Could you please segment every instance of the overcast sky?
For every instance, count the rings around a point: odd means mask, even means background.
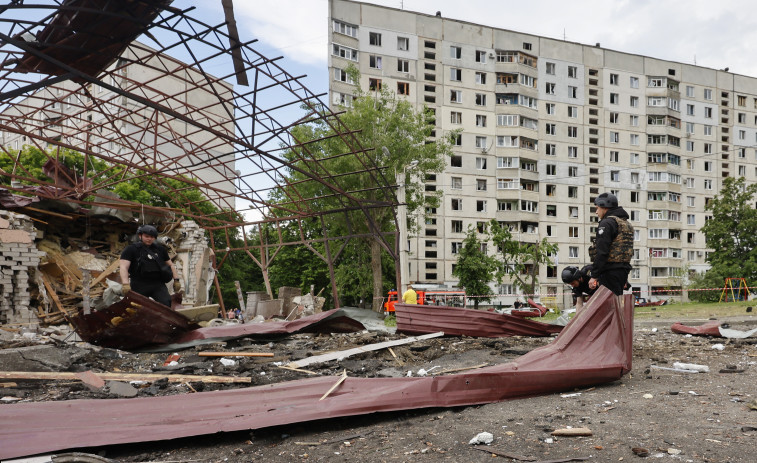
[[[757,63],[755,52],[757,45],[757,4],[749,0],[542,0],[517,1],[495,0],[374,0],[365,2],[434,15],[439,10],[444,17],[500,28],[593,45],[598,42],[605,48],[719,69],[729,67],[731,72],[757,77]],[[315,93],[327,92],[327,20],[328,8],[326,0],[237,0],[234,5],[242,40],[257,38],[264,54],[271,56],[285,56],[284,67],[293,75],[309,74],[304,83]],[[221,13],[220,0],[200,0],[203,9],[209,7]]]

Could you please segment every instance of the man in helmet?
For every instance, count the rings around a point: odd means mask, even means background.
[[[595,291],[589,287],[589,283],[591,276],[592,265],[587,265],[580,269],[575,266],[569,266],[563,269],[561,276],[563,282],[572,287],[573,304],[576,306],[576,311],[578,312],[582,309],[584,301],[588,300]]]
[[[600,285],[607,287],[616,295],[622,295],[631,267],[630,262],[633,255],[633,249],[634,229],[628,220],[630,215],[619,205],[617,197],[610,193],[603,193],[595,198],[596,213],[600,220],[597,229],[593,250],[590,247],[590,254],[593,263],[589,287],[594,290]]]
[[[130,290],[151,298],[160,303],[169,307],[171,306],[171,298],[166,285],[172,276],[174,292],[178,292],[181,288],[177,271],[166,250],[163,246],[155,242],[158,236],[158,230],[153,225],[142,225],[137,231],[140,242],[130,244],[124,249],[120,257],[120,275],[123,287],[123,295]],[[170,271],[170,275],[166,274]]]

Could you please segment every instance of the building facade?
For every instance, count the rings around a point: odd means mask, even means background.
[[[560,246],[552,264],[538,268],[541,296],[564,301],[560,272],[565,266],[589,264],[588,249],[598,224],[592,202],[600,192],[613,192],[630,215],[636,234],[630,284],[643,297],[678,297],[687,272],[707,270],[705,239],[700,229],[709,217],[704,205],[719,192],[724,177],[744,177],[750,182],[757,180],[757,79],[728,72],[621,52],[445,18],[345,0],[329,0],[329,84],[332,104],[348,106],[357,84],[365,88],[387,87],[419,108],[425,106],[436,114],[435,135],[462,128],[454,153],[443,173],[421,177],[427,191],[443,191],[443,204],[431,214],[419,234],[408,239],[410,279],[416,282],[454,286],[452,269],[469,226],[480,230],[491,218],[508,225],[519,241],[535,243],[545,237]],[[490,283],[495,302],[511,303],[520,291],[510,282]],[[361,82],[350,82],[345,70],[350,63],[360,68]]]

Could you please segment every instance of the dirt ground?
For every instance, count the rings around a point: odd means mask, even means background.
[[[635,321],[633,371],[618,381],[581,390],[492,404],[448,409],[426,409],[334,419],[248,431],[155,442],[76,450],[122,462],[220,462],[361,461],[365,463],[423,461],[477,462],[482,461],[635,461],[647,458],[665,461],[753,463],[757,460],[757,409],[757,351],[757,338],[737,339],[694,337],[671,333],[672,320],[656,318]],[[273,341],[242,340],[180,352],[181,374],[209,374],[250,376],[253,386],[301,378],[306,374],[277,368],[273,362],[288,362],[321,353],[394,339],[402,336],[382,331],[326,335],[295,335]],[[417,375],[422,368],[432,374],[444,370],[508,362],[533,349],[551,342],[551,338],[448,338],[432,339],[393,348],[398,360],[385,350],[307,367],[321,375],[338,375],[346,368],[349,375],[368,377]],[[72,361],[68,371],[160,372],[168,354],[135,354],[81,345],[60,345]],[[17,381],[18,387],[2,389],[2,395],[36,401],[115,397],[108,390],[92,392],[81,383],[69,381]],[[197,356],[199,350],[250,350],[275,352],[275,358],[242,359],[232,366],[223,366],[220,360]],[[142,385],[137,396],[193,393],[187,386],[160,381]],[[709,366],[707,373],[679,373],[654,367],[671,368],[675,361]],[[553,437],[553,431],[570,427],[591,429],[590,437]],[[757,317],[749,316],[726,320],[732,328],[744,330],[757,327]],[[493,434],[491,445],[472,445],[468,442],[482,432]],[[245,386],[192,383],[194,390],[214,390]],[[3,349],[35,343],[15,340],[0,344]],[[697,325],[705,320],[687,320],[686,324]]]

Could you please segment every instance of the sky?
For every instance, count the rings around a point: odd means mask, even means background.
[[[728,68],[733,73],[757,77],[757,17],[753,0],[535,0],[523,1],[489,0],[373,0],[364,2],[433,15],[439,10],[444,17],[490,26],[591,45],[598,43],[604,48],[718,69]],[[237,0],[234,5],[240,36],[244,39],[258,38],[261,51],[268,56],[284,56],[283,67],[294,75],[308,74],[303,83],[315,93],[328,92],[327,54],[328,0]],[[217,10],[219,15],[221,0],[197,0],[200,10]]]

